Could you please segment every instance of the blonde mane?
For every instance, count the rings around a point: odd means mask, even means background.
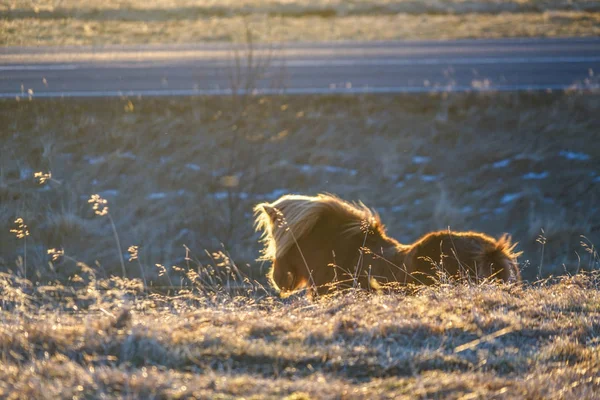
[[[264,231],[261,240],[264,245],[259,260],[270,261],[284,257],[289,250],[305,235],[311,230],[324,215],[335,215],[345,222],[341,234],[349,236],[356,234],[364,235],[367,229],[385,236],[385,231],[378,214],[365,206],[362,202],[356,203],[350,203],[330,194],[320,194],[316,196],[286,195],[272,203],[261,203],[254,208],[255,218],[255,227],[257,231]]]

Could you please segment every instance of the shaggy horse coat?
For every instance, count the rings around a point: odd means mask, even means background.
[[[403,245],[387,235],[378,215],[361,203],[349,203],[331,195],[320,194],[316,196],[284,195],[275,202],[258,204],[255,208],[256,229],[263,232],[262,240],[264,244],[261,259],[273,262],[268,278],[281,292],[288,292],[308,286],[317,288],[319,293],[325,293],[333,287],[359,287],[376,289],[382,284],[393,282],[420,284],[432,284],[442,277],[448,276],[478,281],[490,279],[512,282],[521,280],[516,258],[521,254],[513,252],[516,244],[511,244],[510,236],[506,235],[497,240],[481,233],[441,231],[429,233],[410,245]]]

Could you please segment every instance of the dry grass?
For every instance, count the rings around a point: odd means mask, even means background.
[[[169,285],[187,281],[178,269],[191,263],[201,268],[222,262],[204,252],[230,254],[241,271],[252,279],[264,279],[268,265],[255,264],[258,253],[258,235],[253,232],[251,209],[256,204],[290,192],[308,194],[329,191],[349,200],[361,200],[379,211],[392,236],[407,244],[433,229],[480,230],[496,236],[509,231],[520,244],[525,279],[535,280],[541,268],[542,276],[599,268],[596,247],[600,241],[600,215],[598,204],[600,177],[596,167],[600,152],[598,143],[600,95],[589,93],[575,92],[551,94],[503,93],[406,96],[251,98],[244,109],[230,98],[135,99],[2,101],[0,123],[4,128],[0,137],[0,268],[22,273],[27,265],[28,279],[43,282],[56,279],[64,281],[79,269],[74,261],[64,257],[53,263],[46,250],[53,248],[64,249],[66,255],[94,266],[99,276],[122,275],[117,239],[123,252],[131,245],[139,246],[138,261],[125,263],[127,277],[137,277],[143,269],[149,285]],[[108,216],[95,215],[88,200],[95,192],[106,199],[117,233],[116,238]],[[12,220],[22,217],[31,231],[26,240],[14,237]],[[34,177],[37,171],[52,172],[52,180],[40,185]]]
[[[171,297],[145,294],[140,281],[96,279],[84,266],[80,279],[69,288],[58,285],[37,286],[12,276],[1,275],[0,344],[0,396],[4,398],[262,398],[306,399],[311,398],[496,398],[503,399],[526,398],[594,399],[600,389],[600,276],[596,273],[579,275],[534,287],[442,285],[407,295],[400,292],[378,295],[350,291],[314,301],[299,297],[282,300],[263,293],[240,297],[201,293],[192,288]]]
[[[264,13],[262,14],[305,15],[323,15],[370,14],[374,13],[381,14],[410,13],[422,14],[467,13],[529,12],[536,11],[563,10],[600,11],[599,2],[592,0],[520,0],[508,1],[486,0],[471,1],[465,0],[423,0],[419,1],[409,0],[325,0],[317,2],[313,0],[190,0],[109,0],[105,1],[71,0],[9,0],[0,5],[0,11],[29,12],[33,14],[58,13],[85,15],[95,10],[120,10],[126,18],[128,12],[134,13],[146,10],[168,10],[175,14],[184,12],[210,16]]]
[[[506,12],[518,13],[527,12],[561,11],[600,11],[600,5],[595,0],[516,0],[512,1],[480,0],[473,1],[465,0],[357,0],[353,1],[341,0],[326,0],[317,2],[313,0],[178,0],[109,0],[105,1],[71,0],[46,0],[42,1],[24,0],[9,0],[0,5],[0,11],[6,12],[9,17],[19,16],[44,17],[85,17],[99,19],[115,17],[119,19],[142,19],[149,16],[162,17],[174,16],[187,18],[199,16],[210,17],[217,17],[237,15],[278,15],[299,17],[306,16],[321,16],[368,15],[372,14],[385,15],[401,13],[420,14],[456,14],[479,13],[487,14]],[[159,14],[166,11],[170,14]]]
[[[208,41],[238,41],[240,28],[249,20],[256,26],[256,39],[263,41],[278,41],[364,40],[485,38],[525,36],[596,36],[600,34],[600,7],[596,1],[549,0],[545,1],[524,0],[507,2],[490,0],[471,1],[459,0],[442,1],[376,0],[350,2],[338,0],[317,2],[308,0],[282,1],[271,0],[223,1],[142,1],[138,0],[94,2],[79,0],[28,1],[22,0],[11,0],[0,5],[0,45],[8,46],[53,45],[92,45],[158,43],[188,43]]]

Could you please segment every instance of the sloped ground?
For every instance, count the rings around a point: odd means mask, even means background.
[[[31,287],[30,283],[11,276],[0,275],[1,292],[0,327],[0,397],[50,399],[63,398],[286,398],[291,399],[326,398],[502,398],[593,399],[600,389],[600,281],[597,273],[579,275],[534,287],[445,285],[418,290],[412,296],[398,292],[376,295],[350,291],[332,297],[310,300],[302,296],[280,300],[257,288],[249,294],[238,297],[204,293],[192,286],[172,297],[145,294],[140,281],[96,279],[92,270],[84,266],[70,288],[58,285]]]
[[[328,191],[348,200],[361,200],[379,212],[390,234],[406,244],[433,229],[480,230],[496,236],[510,232],[525,253],[521,259],[525,279],[598,268],[597,246],[600,241],[600,215],[598,207],[600,146],[598,142],[600,97],[596,94],[573,92],[552,94],[502,93],[407,96],[250,98],[244,107],[230,98],[3,101],[0,110],[1,137],[0,182],[0,267],[42,283],[52,278],[64,281],[77,270],[74,259],[93,265],[100,276],[125,275],[132,277],[144,275],[152,285],[178,284],[181,273],[176,269],[192,263],[200,268],[215,266],[225,258],[232,258],[242,272],[252,278],[263,279],[269,266],[253,262],[259,255],[258,236],[253,230],[252,207],[258,202],[275,199],[286,193],[314,194]],[[108,215],[95,215],[89,200],[93,193],[107,200]],[[17,239],[15,219],[23,218],[30,234],[26,239]],[[53,262],[47,250],[64,249],[66,256]],[[138,246],[138,261],[128,262],[128,246]],[[35,172],[52,173],[52,179],[40,184]]]
[[[58,0],[45,1],[9,0],[0,4],[0,46],[137,44],[148,43],[190,43],[210,41],[239,41],[245,38],[245,25],[251,25],[256,40],[269,42],[296,41],[424,39],[581,36],[597,36],[600,32],[600,6],[597,1],[537,0],[504,1],[488,0],[471,1],[459,0],[440,1],[436,0],[417,1],[413,0],[321,1],[300,0],[284,1],[269,0],[223,1],[114,0],[106,1]]]

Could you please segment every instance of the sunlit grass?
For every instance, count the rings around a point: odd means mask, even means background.
[[[246,23],[252,23],[256,40],[262,42],[278,42],[356,40],[437,39],[524,37],[598,36],[600,32],[600,11],[561,10],[489,13],[469,12],[418,12],[350,13],[342,12],[324,16],[311,12],[304,14],[269,12],[244,13],[226,12],[208,16],[185,9],[180,11],[164,10],[152,10],[149,16],[142,10],[128,10],[114,9],[109,12],[100,10],[64,12],[46,12],[41,15],[35,12],[9,13],[12,17],[0,20],[0,46],[134,44],[220,42],[235,42],[240,40],[240,32]]]
[[[260,292],[236,296],[222,292],[206,292],[192,285],[175,292],[175,296],[147,295],[140,281],[97,278],[90,267],[84,265],[70,285],[35,285],[11,275],[0,275],[1,294],[0,307],[0,395],[33,398],[99,397],[108,396],[187,398],[191,397],[336,398],[345,393],[349,397],[390,398],[439,397],[455,399],[465,396],[504,398],[527,397],[592,399],[600,388],[600,295],[598,274],[583,274],[530,287],[483,285],[444,285],[420,290],[415,294],[395,293],[376,295],[350,290],[314,302],[302,296],[282,299]]]

